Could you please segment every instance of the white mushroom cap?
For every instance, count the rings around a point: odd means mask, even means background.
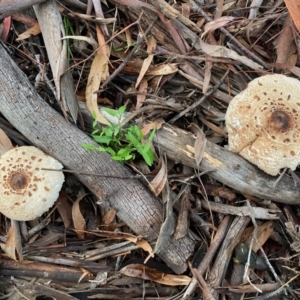
[[[55,159],[47,155],[37,148],[30,146],[24,146],[9,150],[0,157],[0,212],[9,218],[21,221],[32,220],[40,216],[52,206],[57,199],[64,180],[64,176],[63,172],[57,171],[52,171],[40,170],[43,168],[62,169],[62,164]]]
[[[275,75],[266,75],[255,79],[249,83],[247,88],[232,99],[227,110],[226,117],[226,125],[228,132],[229,146],[229,150],[238,153],[246,159],[260,168],[270,175],[277,175],[282,168],[289,168],[294,171],[300,162],[300,81],[283,75],[273,74]]]

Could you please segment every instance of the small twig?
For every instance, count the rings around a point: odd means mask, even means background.
[[[247,280],[252,287],[260,293],[262,293],[262,291],[252,283],[250,279],[248,274],[248,270],[250,265],[251,259],[251,255],[252,249],[254,242],[254,240],[257,240],[258,228],[253,215],[253,211],[251,206],[248,200],[246,202],[249,209],[251,213],[250,214],[251,219],[254,226],[253,234],[251,240],[249,247],[248,257],[247,259],[247,263],[245,264],[245,268],[243,278]]]
[[[145,176],[143,175],[137,175],[127,176],[123,176],[108,174],[103,174],[95,173],[83,172],[74,170],[56,169],[41,168],[41,170],[52,171],[58,171],[66,173],[78,174],[83,175],[95,176],[107,178],[111,178],[126,179],[135,179],[142,178]],[[149,176],[154,177],[154,175],[146,175]]]
[[[237,65],[235,64],[240,64],[242,63],[238,62],[232,60],[228,58],[217,57],[205,56],[193,56],[180,54],[173,52],[171,52],[165,49],[159,48],[159,50],[156,50],[152,51],[153,54],[157,56],[162,55],[166,55],[171,56],[168,58],[177,59],[183,59],[194,60],[200,62],[204,62],[202,61],[208,62],[212,62],[228,64],[232,64]]]
[[[286,175],[287,169],[288,168],[284,168],[283,170],[279,175],[279,176],[273,184],[273,186],[275,189],[277,185],[282,178],[285,173]]]
[[[203,275],[214,257],[228,230],[229,226],[230,223],[232,219],[231,216],[226,216],[224,218],[219,226],[215,236],[211,243],[209,248],[206,253],[203,259],[197,269],[200,274]],[[189,299],[189,298],[194,292],[197,287],[197,280],[194,276],[193,278],[182,298],[183,299]]]
[[[271,67],[261,59],[255,55],[255,54],[250,51],[243,45],[230,33],[223,27],[220,27],[219,30],[224,34],[238,47],[249,57],[254,61],[258,63],[264,67],[266,69],[271,69]],[[209,17],[199,5],[197,4],[199,0],[190,0],[190,1],[192,5],[192,10],[199,12],[206,21],[209,22],[213,21],[213,19]]]
[[[159,109],[174,110],[172,111],[176,110],[177,112],[177,109],[175,109],[169,106],[159,105],[147,105],[149,106],[145,106],[138,109],[129,114],[121,123],[122,128],[124,126],[130,121],[138,115],[144,112],[151,110],[151,111],[155,109]]]
[[[101,88],[103,88],[119,74],[123,69],[131,58],[136,52],[136,51],[140,46],[144,39],[148,35],[155,23],[157,19],[157,16],[153,21],[152,23],[147,29],[141,37],[139,34],[137,41],[135,45],[129,54],[124,59],[120,65],[105,81],[101,86]]]
[[[41,170],[52,171],[57,171],[67,173],[77,174],[84,175],[95,176],[107,178],[127,179],[138,179],[148,177],[154,177],[157,175],[147,174],[139,175],[125,176],[121,176],[109,174],[105,174],[93,173],[78,171],[74,170],[56,169],[41,168]],[[180,174],[173,174],[168,176],[169,179],[174,179],[179,178],[184,176],[186,175]],[[206,173],[214,171],[216,169],[204,171],[203,172],[198,175],[200,176],[206,174]]]
[[[171,124],[175,123],[174,122],[189,112],[197,107],[211,95],[216,92],[218,88],[222,85],[229,72],[229,69],[228,69],[217,84],[207,93],[202,96],[199,100],[194,103],[178,114],[174,117],[167,123]]]
[[[282,282],[275,271],[273,267],[270,263],[262,247],[258,241],[257,238],[258,226],[255,219],[253,215],[253,213],[251,213],[251,218],[254,228],[253,236],[251,242],[249,249],[248,260],[247,264],[245,264],[249,266],[251,252],[254,239],[256,239],[257,244],[258,244],[262,254],[269,268],[277,282],[279,282],[282,286]],[[253,212],[252,206],[250,204],[248,200],[247,201],[247,205],[249,209]],[[251,284],[250,280],[248,278],[249,283]],[[245,275],[246,273],[246,269],[248,268],[245,268]]]

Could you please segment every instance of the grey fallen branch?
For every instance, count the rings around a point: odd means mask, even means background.
[[[166,152],[168,157],[173,160],[202,171],[211,171],[209,175],[224,184],[241,193],[255,196],[264,199],[290,204],[300,204],[300,187],[295,185],[293,180],[287,176],[282,177],[275,188],[274,186],[277,180],[277,176],[271,176],[262,171],[244,159],[239,155],[231,152],[222,147],[207,141],[206,147],[200,165],[197,165],[195,159],[195,137],[190,133],[184,130],[166,124],[157,132],[157,136],[154,143],[162,152]]]
[[[68,122],[58,113],[43,101],[26,78],[0,44],[0,111],[13,126],[18,130],[34,145],[59,160],[67,169],[74,170],[81,168],[83,172],[124,176],[133,175],[130,171],[119,163],[114,161],[105,153],[93,152],[83,149],[81,145],[85,143],[97,145],[90,137]],[[119,217],[137,234],[152,242],[157,240],[164,214],[162,203],[148,191],[146,187],[137,179],[127,180],[116,178],[101,178],[93,176],[77,174],[78,179],[91,190],[100,201],[108,201],[111,207],[115,208]],[[189,235],[179,240],[169,239],[159,253],[160,257],[177,273],[183,273],[187,267],[187,259],[192,255],[196,241]]]
[[[209,176],[245,195],[252,195],[264,199],[289,204],[300,204],[300,189],[299,185],[295,186],[294,180],[287,176],[283,176],[279,182],[277,182],[278,176],[270,176],[252,164],[247,161],[239,155],[229,151],[224,148],[212,143],[207,140],[202,160],[199,166],[196,164],[195,155],[195,146],[196,138],[191,133],[171,125],[165,124],[158,131],[154,143],[161,152],[166,154],[168,158],[203,172],[209,172]],[[81,103],[80,108],[88,127],[91,127],[92,121],[91,115]],[[130,118],[130,115],[125,118]]]
[[[226,215],[228,214],[233,215],[242,216],[246,217],[247,216],[252,216],[256,219],[275,220],[280,218],[275,214],[281,212],[281,210],[269,209],[264,208],[260,207],[251,207],[252,211],[250,211],[248,207],[244,206],[242,207],[238,207],[230,205],[219,203],[217,203],[209,201],[201,200],[201,204],[203,208]]]

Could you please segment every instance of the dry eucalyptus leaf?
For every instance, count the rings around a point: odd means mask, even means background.
[[[86,222],[81,212],[80,207],[80,202],[84,197],[86,195],[81,195],[83,196],[78,197],[74,203],[72,207],[72,216],[74,227],[74,228],[76,231],[79,239],[84,239],[84,231],[86,226]]]
[[[212,21],[206,23],[204,27],[204,31],[202,34],[202,36],[204,36],[208,33],[213,31],[219,28],[224,26],[235,19],[235,17],[227,16],[223,16],[221,17],[216,19]]]
[[[195,158],[196,164],[199,165],[203,157],[205,151],[207,140],[205,136],[205,135],[200,127],[194,123],[192,123],[189,125],[189,129],[196,135],[195,146],[194,144]]]
[[[161,157],[159,164],[159,170],[157,174],[153,180],[151,181],[150,186],[151,189],[157,197],[160,194],[164,187],[167,181],[167,171],[168,173],[167,167],[163,159]]]
[[[148,40],[147,50],[148,56],[143,62],[143,64],[140,72],[136,82],[135,88],[137,88],[143,78],[150,66],[153,60],[154,56],[154,54],[152,54],[153,50],[157,49],[156,48],[156,41],[154,37],[152,35]]]
[[[41,34],[41,30],[38,22],[36,22],[36,24],[32,27],[31,27],[24,32],[20,34],[16,40],[17,41],[19,41],[27,39],[32,35],[34,35],[34,36],[39,34],[40,32]]]
[[[0,244],[1,248],[5,253],[8,257],[14,260],[16,260],[16,250],[14,240],[14,229],[11,227],[9,230],[6,243],[2,243]]]
[[[0,155],[2,155],[9,150],[13,148],[13,146],[10,139],[9,138],[4,131],[0,128]]]
[[[181,285],[185,286],[189,284],[191,280],[191,278],[187,276],[183,275],[177,275],[167,274],[160,271],[141,264],[131,264],[126,266],[120,270],[121,273],[127,276],[144,279],[145,280],[150,280],[155,282],[158,283],[170,286],[181,286]]]
[[[109,123],[104,116],[100,113],[97,102],[97,93],[95,93],[99,88],[100,84],[109,76],[108,69],[108,59],[104,53],[97,51],[97,52],[92,63],[88,79],[86,90],[86,104],[88,109],[92,114],[95,113],[98,122],[105,125],[109,125]]]
[[[263,67],[245,56],[241,56],[234,51],[223,46],[213,45],[212,45],[205,43],[201,38],[199,41],[203,52],[213,57],[223,57],[232,59],[240,62],[245,65],[254,70],[261,70]]]

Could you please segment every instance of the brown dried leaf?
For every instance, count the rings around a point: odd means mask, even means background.
[[[97,52],[92,63],[88,79],[86,90],[86,104],[88,109],[91,113],[95,113],[98,122],[105,125],[109,125],[109,123],[100,112],[98,108],[97,101],[97,94],[94,92],[98,90],[101,83],[103,81],[109,76],[108,69],[108,61],[107,56],[100,51]]]
[[[142,106],[144,101],[145,101],[146,97],[147,90],[148,86],[148,84],[147,80],[143,79],[142,79],[138,88],[137,100],[136,109],[138,109]]]
[[[150,68],[149,69],[146,73],[146,75],[152,75],[156,76],[160,75],[164,75],[176,73],[178,70],[177,64],[173,63],[167,63],[169,64],[165,64],[158,66],[157,66]]]
[[[36,22],[34,26],[28,29],[24,32],[20,34],[16,40],[17,41],[19,41],[27,39],[32,35],[38,35],[41,31],[40,27],[38,22]]]
[[[140,248],[149,253],[149,256],[154,257],[154,256],[151,245],[145,240],[141,237],[138,237],[130,234],[118,232],[102,231],[103,230],[93,231],[76,230],[77,234],[81,232],[82,233],[87,233],[91,234],[91,233],[97,236],[105,237],[107,238],[119,240],[127,240],[132,242],[139,246]]]
[[[9,150],[13,148],[14,148],[11,142],[11,141],[4,131],[0,128],[0,155],[2,155]]]
[[[116,214],[116,210],[112,208],[113,209],[111,209],[107,212],[103,218],[103,221],[105,225],[108,225],[112,223],[115,218]]]
[[[75,232],[76,230],[79,239],[84,239],[84,230],[86,227],[86,222],[80,210],[80,202],[84,197],[86,195],[81,195],[83,196],[78,197],[74,203],[72,207],[72,216]]]
[[[65,194],[60,193],[59,196],[59,197],[56,203],[57,203],[57,209],[63,221],[65,228],[69,228],[72,222],[72,207],[69,202],[68,199]]]
[[[208,90],[210,82],[211,77],[211,73],[212,67],[213,65],[211,61],[207,60],[205,63],[205,72],[204,77],[203,88],[202,90],[203,94],[206,94]],[[208,56],[207,56],[208,58],[210,57]]]
[[[194,124],[196,123],[191,123],[189,126],[190,130],[195,134],[196,134],[196,138],[194,147],[195,155],[195,160],[197,165],[199,165],[204,155],[205,150],[207,141],[205,135],[198,125]]]
[[[216,196],[221,197],[231,202],[235,200],[236,198],[236,194],[234,193],[229,189],[225,187],[219,186],[212,184],[206,184],[204,185],[206,193],[206,194],[210,196]]]
[[[159,170],[157,174],[154,179],[150,182],[150,187],[151,189],[157,197],[160,194],[164,187],[167,181],[167,173],[168,171],[164,161],[161,157],[160,159],[159,166]]]
[[[188,194],[185,192],[181,198],[180,209],[178,216],[176,229],[175,230],[174,237],[176,240],[184,237],[188,233],[189,227],[189,222],[188,215],[190,207],[190,202],[188,198]]]
[[[299,1],[291,0],[284,0],[284,1],[293,20],[295,25],[299,32],[300,32],[300,5]]]
[[[1,243],[1,249],[6,253],[8,257],[14,260],[17,260],[16,254],[15,237],[15,229],[14,227],[10,227],[9,231],[8,231],[6,243]]]
[[[140,82],[146,73],[150,66],[153,60],[154,56],[153,52],[156,48],[156,41],[154,37],[152,35],[148,40],[147,50],[148,56],[143,62],[143,64],[136,83],[135,87],[137,88]]]
[[[283,28],[279,34],[276,43],[276,47],[277,56],[276,63],[281,64],[285,64],[287,61],[290,48],[290,47],[293,42],[294,38],[293,29],[291,25],[292,21],[291,17],[292,16],[288,15],[284,23]]]
[[[259,250],[260,246],[264,245],[265,243],[273,232],[274,230],[273,222],[269,221],[258,226],[257,241],[255,239],[252,249],[255,253],[256,252]],[[242,238],[241,237],[241,242],[250,242],[252,238],[253,232],[253,227],[248,227],[244,232]]]
[[[224,16],[209,22],[205,24],[204,29],[204,33],[203,31],[202,37],[206,35],[206,34],[215,30],[219,28],[224,26],[235,19],[236,18],[228,16]]]
[[[263,67],[245,56],[241,56],[239,55],[234,51],[223,46],[212,45],[205,43],[201,38],[199,41],[203,52],[213,57],[223,57],[232,59],[240,62],[252,69],[255,70],[261,70]]]
[[[158,131],[161,127],[163,123],[164,125],[165,121],[162,119],[156,119],[156,120],[145,125],[141,130],[144,136],[146,136],[152,129],[156,128]]]
[[[5,42],[7,39],[9,33],[12,20],[11,21],[12,17],[11,16],[7,16],[9,17],[6,17],[0,25],[0,40]]]
[[[160,229],[159,235],[156,242],[154,252],[158,254],[165,248],[167,240],[169,240],[175,229],[175,220],[173,212],[173,204],[172,199],[170,195],[170,189],[168,184],[166,184],[164,189],[163,192],[162,199],[163,197],[163,202],[166,203],[166,217]]]
[[[206,125],[207,127],[211,129],[218,134],[227,138],[228,136],[226,132],[222,129],[211,122],[199,116],[198,118],[200,119],[202,123]]]
[[[130,264],[121,269],[120,272],[125,275],[130,277],[141,278],[141,279],[154,281],[154,282],[170,286],[181,286],[181,285],[185,286],[189,284],[191,280],[191,278],[187,276],[183,275],[177,275],[167,274],[160,271],[141,264]]]

